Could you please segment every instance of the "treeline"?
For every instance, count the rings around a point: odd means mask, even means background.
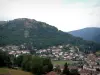
[[[48,58],[37,57],[39,56],[25,55],[19,55],[21,56],[17,57],[16,62],[18,67],[22,68],[24,71],[32,72],[32,73],[37,75],[48,74],[50,72],[55,72],[55,74],[61,75],[65,74],[63,75],[79,75],[78,70],[76,69],[69,70],[68,65],[69,64],[65,63],[63,71],[61,71],[60,65],[55,66],[55,69],[52,63],[50,58],[46,57]]]
[[[6,67],[15,69],[19,69],[19,68],[25,71],[27,71],[37,75],[39,75],[47,73],[51,71],[53,71],[53,66],[51,60],[48,58],[43,58],[36,56],[35,56],[28,54],[24,54],[17,57],[16,57],[13,55],[9,55],[8,52],[0,50],[0,67]],[[46,66],[46,70],[45,68]]]
[[[18,67],[22,68],[24,71],[32,72],[33,74],[36,74],[36,75],[41,75],[41,74],[44,74],[50,72],[50,71],[53,71],[53,66],[51,60],[49,58],[42,58],[37,56],[32,56],[32,55],[21,55],[16,59],[16,63],[17,63]],[[47,66],[47,67],[46,66]],[[45,69],[46,68],[46,69]]]
[[[31,72],[32,73],[36,75],[41,75],[45,74],[43,75],[50,73],[50,72],[54,72],[55,74],[64,75],[62,74],[67,75],[79,75],[78,71],[76,70],[69,70],[67,63],[65,63],[63,71],[61,71],[61,69],[59,65],[58,65],[54,68],[53,64],[52,63],[50,58],[44,58],[36,56],[35,56],[28,54],[21,55],[17,57],[15,57],[12,55],[7,54],[7,52],[0,51],[0,67],[6,67],[15,69],[19,69],[19,68],[25,71]]]
[[[11,57],[11,55],[7,54],[9,53],[1,50],[0,51],[0,67],[9,67],[10,66],[12,62]]]

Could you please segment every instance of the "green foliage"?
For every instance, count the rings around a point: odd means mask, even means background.
[[[31,61],[32,60],[32,56],[30,55],[24,55],[21,65],[23,70],[30,71],[31,69],[30,70],[31,64],[30,60]]]
[[[31,66],[32,66],[32,73],[36,74],[37,75],[43,74],[42,73],[43,62],[42,58],[38,57],[33,57],[32,62],[33,62]]]
[[[24,55],[21,55],[17,57],[15,63],[16,61],[17,66],[20,67],[21,67],[21,65],[23,61]]]
[[[0,25],[0,45],[7,45],[11,44],[18,45],[25,43],[26,43],[26,49],[32,50],[32,49],[29,44],[30,44],[31,42],[33,47],[38,49],[43,48],[47,48],[47,47],[60,45],[71,44],[77,46],[82,50],[84,51],[85,50],[98,50],[100,49],[100,45],[93,42],[83,40],[83,39],[76,37],[73,36],[69,34],[59,30],[56,27],[52,26],[51,26],[45,23],[29,19],[25,18],[21,19],[16,19],[2,24],[4,25]],[[27,30],[27,33],[28,37],[26,38],[25,36]]]
[[[22,55],[18,57],[17,58],[17,66],[18,64],[20,68],[21,67],[23,70],[31,72],[34,74],[39,75],[46,73],[47,73],[53,70],[53,66],[50,59],[48,58],[42,58],[37,56],[27,55]],[[21,65],[20,66],[20,64],[21,64]]]
[[[0,67],[5,67],[5,66],[9,67],[11,63],[10,57],[8,53],[1,50],[0,51]]]
[[[62,50],[65,52],[65,51],[69,51],[70,50],[69,47],[65,47],[65,45]]]
[[[4,68],[0,68],[0,74],[7,74],[9,72]]]
[[[63,74],[68,75],[70,75],[70,70],[69,72],[68,64],[66,62],[64,65]]]

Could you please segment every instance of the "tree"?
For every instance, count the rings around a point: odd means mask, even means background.
[[[70,50],[69,47],[64,46],[62,50],[65,52],[65,51],[69,51]]]
[[[8,52],[0,50],[0,67],[8,67],[11,63],[10,58]]]
[[[15,62],[18,67],[22,67],[22,65],[23,59],[25,55],[19,55],[16,59],[16,61]]]
[[[33,74],[40,75],[42,74],[43,63],[43,59],[39,57],[35,56],[33,57],[32,58],[32,63],[31,67],[32,65],[32,70],[31,71]]]
[[[47,74],[48,72],[48,65],[44,65],[46,66],[43,66],[42,70],[42,74]]]
[[[46,66],[48,67],[46,71],[49,72],[53,70],[53,66],[50,58],[43,58],[43,67]]]
[[[26,54],[25,56],[24,54],[23,60],[21,65],[23,70],[27,71],[31,71],[31,68],[32,64],[31,63],[32,59],[32,55],[30,55]]]
[[[63,74],[68,75],[70,75],[70,70],[69,72],[68,64],[66,62],[64,65]]]

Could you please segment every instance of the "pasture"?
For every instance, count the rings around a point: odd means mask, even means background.
[[[29,72],[27,72],[20,70],[11,69],[5,68],[0,68],[0,74],[5,75],[34,75]]]
[[[71,65],[78,62],[78,61],[66,60],[62,60],[58,61],[52,60],[53,65],[58,65],[56,64],[63,66],[66,62],[70,65]]]

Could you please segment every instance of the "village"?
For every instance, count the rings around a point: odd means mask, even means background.
[[[95,55],[97,54],[90,52],[92,53],[86,54],[84,52],[80,51],[78,47],[76,46],[72,46],[68,44],[69,45],[60,46],[62,45],[50,47],[46,49],[38,49],[40,50],[35,49],[35,55],[42,57],[48,57],[52,59],[52,61],[66,61],[66,62],[71,60],[71,61],[75,62],[74,61],[76,62],[72,64],[69,64],[69,68],[70,70],[73,69],[77,69],[80,74],[81,75],[100,75],[100,55]],[[22,54],[30,54],[30,50],[25,50],[24,48],[26,47],[23,45],[21,45],[21,50],[19,46],[12,45],[8,45],[10,46],[0,47],[0,50],[7,51],[8,51],[9,54],[12,54],[17,57]],[[62,71],[63,68],[63,65],[60,65]]]

